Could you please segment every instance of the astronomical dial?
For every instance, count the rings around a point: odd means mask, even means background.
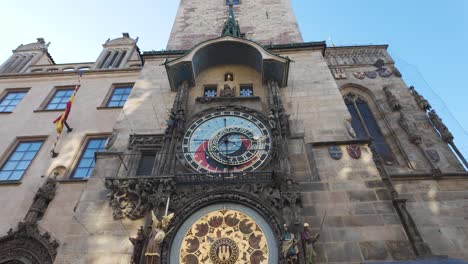
[[[183,155],[185,159],[191,167],[199,172],[205,173],[214,172],[228,172],[251,171],[258,169],[268,158],[271,151],[272,139],[269,131],[265,124],[253,116],[245,113],[234,111],[225,111],[208,114],[192,123],[186,132],[182,144]]]

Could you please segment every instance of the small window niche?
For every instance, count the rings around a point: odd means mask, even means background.
[[[216,97],[217,95],[217,86],[213,85],[207,85],[206,87],[205,85],[204,92],[204,97]]]
[[[156,157],[156,153],[154,152],[143,152],[138,166],[137,172],[136,176],[151,176],[152,174],[153,169]]]
[[[228,72],[228,74],[227,72],[224,76],[224,81],[226,82],[230,82],[234,81],[234,77],[233,73]]]
[[[249,84],[247,85],[240,85],[240,96],[243,97],[250,97],[254,96],[253,86]]]

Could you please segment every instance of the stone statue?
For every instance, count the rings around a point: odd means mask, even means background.
[[[352,126],[352,120],[350,117],[349,119],[345,119],[344,121],[344,125],[349,135],[352,139],[355,139],[357,136],[355,131],[353,127]]]
[[[271,109],[268,117],[268,121],[270,126],[272,130],[276,130],[276,118],[274,114],[274,111],[272,110]]]
[[[440,134],[441,137],[444,142],[449,143],[453,141],[454,137],[443,122],[441,118],[439,117],[435,111],[436,110],[431,110],[428,114],[429,118],[433,125],[437,130]]]
[[[144,243],[144,230],[142,226],[139,229],[136,237],[130,237],[129,239],[133,245],[135,247],[134,248],[131,260],[131,264],[139,264],[141,257],[142,252]]]
[[[397,111],[401,110],[402,107],[399,101],[392,91],[391,92],[390,88],[387,86],[383,88],[384,93],[385,92],[387,99],[389,105],[392,110],[393,111]]]
[[[308,223],[304,223],[304,230],[301,235],[301,238],[303,242],[305,253],[305,263],[308,264],[315,264],[317,255],[315,251],[314,246],[315,242],[319,239],[320,235],[318,234],[313,235],[313,234]]]
[[[145,254],[145,264],[160,264],[161,262],[160,258],[161,254],[161,245],[166,235],[167,229],[171,220],[175,215],[172,213],[168,215],[162,217],[161,221],[158,220],[153,211],[151,211],[152,217],[152,230],[150,235],[149,240]]]
[[[288,264],[294,264],[298,263],[298,256],[299,250],[297,245],[299,241],[295,237],[295,236],[292,232],[291,233],[287,224],[284,224],[284,231],[282,235],[282,253]]]
[[[416,145],[420,145],[422,140],[420,135],[417,134],[417,132],[416,128],[413,123],[409,120],[403,112],[401,112],[399,122],[404,131],[408,134],[411,143],[412,143]]]
[[[234,97],[235,95],[235,89],[230,87],[227,83],[226,85],[225,83],[224,88],[221,92],[221,97]]]
[[[281,108],[279,112],[279,120],[282,132],[286,135],[289,135],[290,129],[289,120],[289,116],[284,108]]]
[[[432,108],[428,101],[415,90],[414,86],[410,86],[409,89],[411,93],[415,99],[415,100],[417,104],[423,111],[427,111],[431,109]]]

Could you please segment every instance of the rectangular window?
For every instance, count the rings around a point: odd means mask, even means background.
[[[0,180],[5,181],[13,181],[20,180],[23,175],[27,169],[41,147],[44,141],[25,141],[18,144],[15,149],[11,154],[8,159],[3,165],[0,170]]]
[[[217,87],[215,86],[206,86],[204,89],[204,97],[216,97],[217,95]]]
[[[56,90],[52,98],[49,102],[46,107],[46,110],[62,110],[66,108],[66,105],[72,95],[74,91],[73,87],[68,89],[60,89]]]
[[[254,95],[253,93],[253,89],[252,85],[240,85],[240,96],[243,97],[250,97]]]
[[[15,107],[23,98],[26,95],[27,91],[21,91],[13,92],[13,91],[7,93],[0,102],[0,112],[12,112],[12,111]]]
[[[132,89],[132,87],[115,87],[109,100],[107,104],[107,107],[123,107]]]
[[[155,161],[156,155],[155,153],[143,153],[141,157],[137,172],[137,176],[148,176],[152,175],[153,166]]]
[[[95,165],[94,154],[103,150],[106,142],[107,138],[92,138],[88,140],[86,146],[83,151],[79,160],[76,168],[72,175],[72,178],[81,179],[87,178],[90,176]]]

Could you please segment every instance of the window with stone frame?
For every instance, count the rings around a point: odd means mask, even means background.
[[[82,152],[76,166],[72,174],[72,178],[77,179],[84,179],[90,177],[95,164],[95,153],[100,152],[104,150],[107,139],[107,137],[90,137],[86,142],[86,144],[82,151]]]
[[[45,110],[62,110],[66,108],[66,105],[72,95],[74,91],[74,88],[59,88],[61,89],[57,89],[45,108]]]
[[[14,150],[10,153],[8,158],[0,168],[0,181],[19,181],[22,177],[28,168],[43,144],[44,140],[25,140],[23,141],[19,141],[14,148]]]
[[[215,85],[208,85],[204,87],[204,97],[216,97],[217,95],[217,86]]]
[[[13,110],[16,106],[24,97],[27,93],[27,91],[8,91],[4,97],[0,99],[0,112],[7,113],[12,112]]]
[[[394,156],[389,145],[388,145],[368,104],[363,98],[355,94],[349,93],[344,98],[347,107],[352,117],[352,126],[356,133],[357,139],[365,139],[372,138],[375,148],[377,152],[382,158],[387,165],[394,164],[395,160]]]
[[[132,89],[132,86],[128,85],[130,86],[120,86],[114,87],[111,96],[110,96],[106,106],[109,107],[123,107]]]
[[[252,85],[240,85],[240,96],[243,97],[249,97],[254,96],[253,87]]]
[[[152,173],[156,157],[156,152],[148,152],[144,151],[146,152],[142,152],[138,166],[136,174],[138,176],[148,176],[152,175]]]

